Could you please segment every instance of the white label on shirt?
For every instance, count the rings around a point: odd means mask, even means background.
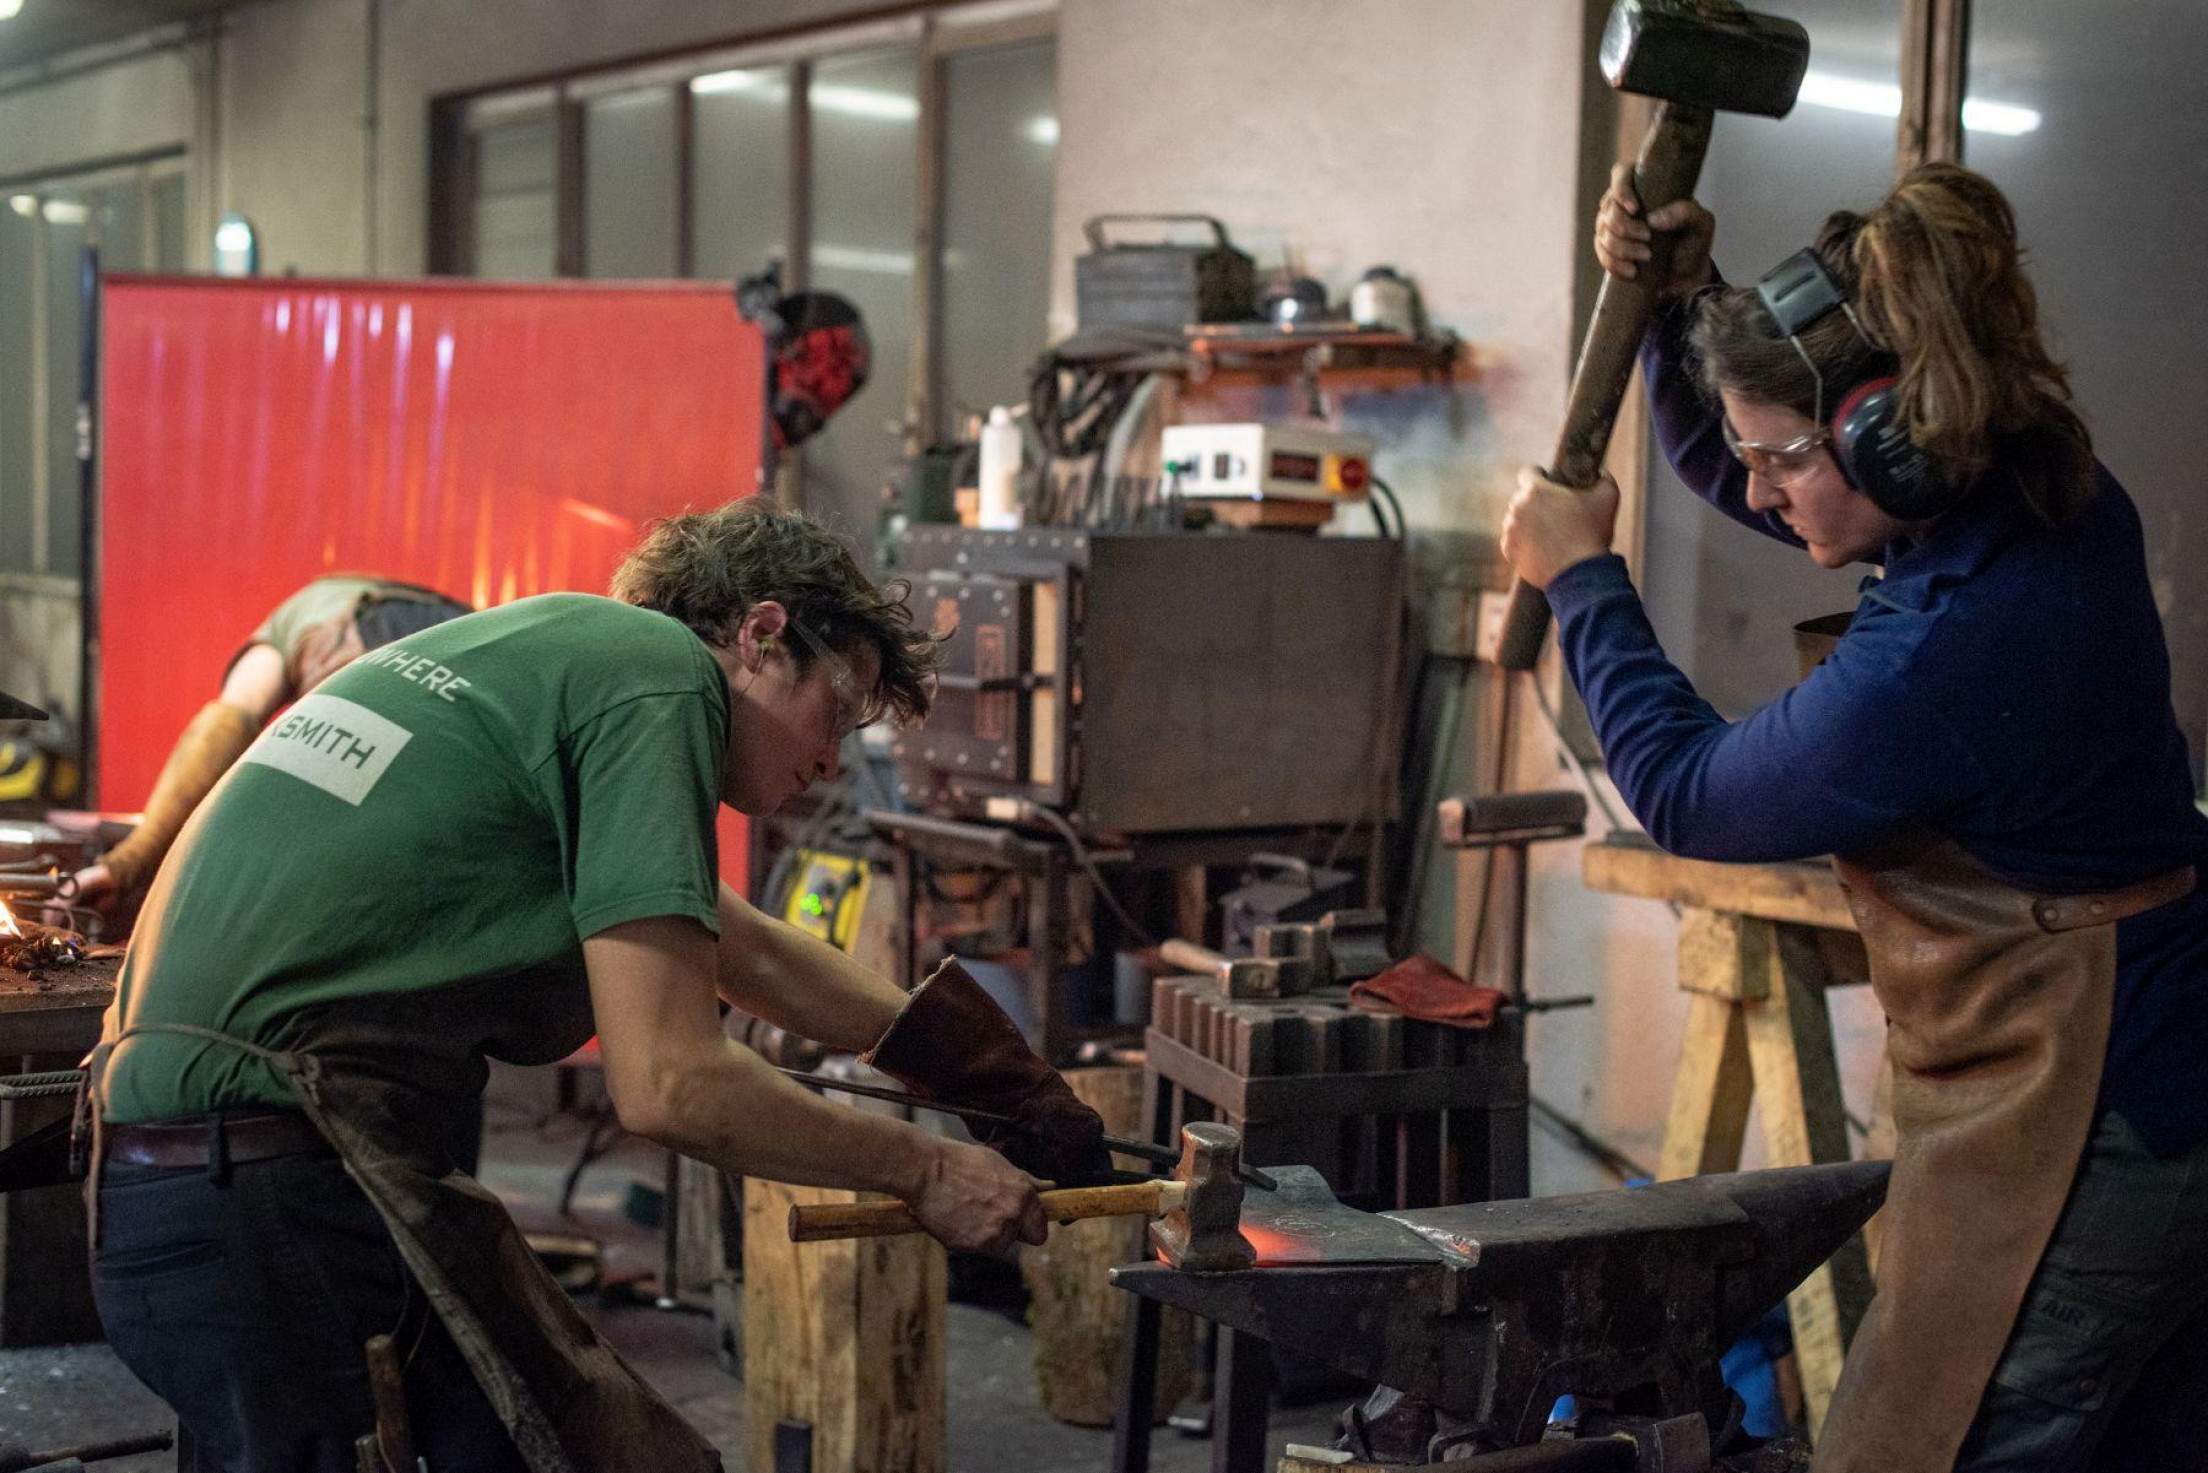
[[[412,732],[349,700],[326,694],[311,694],[296,702],[278,723],[263,733],[240,759],[282,770],[358,807],[412,736]]]

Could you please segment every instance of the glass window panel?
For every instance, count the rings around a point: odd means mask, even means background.
[[[556,127],[549,113],[514,118],[485,126],[475,133],[476,177],[474,268],[478,276],[512,279],[539,279],[554,276],[557,270]]]
[[[1812,240],[1826,215],[1838,208],[1864,208],[1878,200],[1891,184],[1899,99],[1900,0],[1775,0],[1755,8],[1799,20],[1809,31],[1813,60],[1801,101],[1783,121],[1724,113],[1716,128],[1697,194],[1718,218],[1715,259],[1730,281],[1749,282]],[[1790,626],[1804,618],[1854,607],[1865,567],[1827,572],[1810,563],[1806,554],[1733,523],[1686,491],[1651,444],[1644,581],[1652,621],[1665,648],[1719,712],[1736,717],[1778,696],[1796,680]]]
[[[90,240],[95,203],[88,190],[45,194],[42,211],[47,238],[47,436],[48,514],[45,570],[67,576],[76,574],[80,542],[78,478],[75,424],[79,390],[81,323],[80,285],[81,253]]]
[[[677,266],[675,232],[676,197],[674,91],[660,86],[592,99],[584,108],[584,274],[598,278],[664,278],[674,276]]]
[[[102,270],[139,271],[146,269],[144,200],[141,186],[135,178],[83,192],[89,213],[87,227],[101,254]]]
[[[2145,530],[2149,567],[2171,649],[2174,703],[2199,772],[2208,704],[2208,520],[2200,515],[2195,457],[2200,345],[2208,336],[2208,313],[2183,246],[2208,229],[2208,112],[2177,100],[2196,94],[2208,57],[2208,32],[2197,3],[2147,0],[2112,6],[2036,0],[1973,7],[1964,124],[1965,162],[1994,179],[2012,202],[2053,351],[2065,363],[2100,456],[2138,504]]]
[[[37,286],[35,259],[42,224],[35,195],[17,192],[0,203],[0,572],[28,572],[32,566],[31,539],[32,501],[35,483],[31,421],[32,401],[34,292]]]
[[[812,285],[847,296],[859,309],[872,336],[871,380],[818,437],[804,445],[805,505],[869,556],[884,483],[899,454],[907,384],[912,294],[918,109],[915,52],[906,48],[832,58],[815,65],[808,101],[813,139],[812,192],[813,202]]]
[[[1046,344],[1053,174],[1058,128],[1055,110],[1055,42],[1046,41],[952,54],[946,65],[946,150],[942,277],[942,378],[936,434],[948,435],[963,414],[1025,400],[1028,367]]]
[[[150,206],[154,214],[154,240],[155,258],[148,266],[155,271],[176,272],[191,269],[188,253],[185,208],[185,176],[180,172],[172,172],[156,176],[150,188]]]
[[[731,280],[759,273],[770,260],[788,260],[789,156],[789,83],[786,67],[729,70],[693,79],[690,84],[692,109],[693,265],[698,276]]]

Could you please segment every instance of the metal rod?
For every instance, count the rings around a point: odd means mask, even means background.
[[[15,1473],[73,1459],[79,1462],[90,1462],[145,1453],[165,1451],[173,1446],[173,1434],[163,1431],[137,1437],[102,1443],[89,1443],[41,1451],[26,1451],[16,1447],[0,1448],[0,1473]]]
[[[835,1091],[947,1114],[970,1122],[1018,1128],[1020,1121],[999,1113],[927,1099],[905,1091],[835,1079],[783,1066],[778,1071],[808,1087]],[[1110,1151],[1168,1165],[1178,1165],[1181,1153],[1173,1147],[1107,1136],[1102,1141]],[[1245,1183],[1266,1190],[1277,1190],[1277,1181],[1257,1168],[1245,1165],[1238,1172]]]

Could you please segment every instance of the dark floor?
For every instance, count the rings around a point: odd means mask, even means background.
[[[544,1117],[543,1077],[516,1073],[494,1085],[482,1179],[506,1201],[524,1227],[583,1233],[605,1242],[609,1278],[656,1271],[660,1237],[624,1214],[633,1183],[656,1188],[663,1172],[664,1155],[641,1142],[626,1143],[583,1176],[569,1221],[553,1212],[559,1184],[580,1143],[581,1124],[569,1116]],[[1031,1368],[1032,1338],[1024,1326],[1002,1311],[955,1303],[948,1310],[948,1464],[953,1473],[1103,1473],[1109,1462],[1111,1433],[1056,1423],[1040,1407]],[[0,1352],[0,1465],[15,1448],[47,1449],[129,1437],[170,1427],[167,1409],[124,1369],[103,1344]],[[617,1305],[593,1309],[605,1338],[724,1451],[731,1473],[743,1469],[742,1386],[718,1366],[710,1316]],[[1610,1184],[1600,1174],[1535,1131],[1534,1175],[1537,1193],[1586,1190]],[[1274,1453],[1288,1441],[1324,1443],[1331,1438],[1341,1405],[1338,1401],[1276,1410],[1273,1422]],[[1154,1438],[1152,1467],[1160,1473],[1195,1473],[1210,1466],[1210,1444],[1161,1429]],[[175,1464],[168,1454],[145,1454],[94,1464],[94,1473],[169,1473]]]

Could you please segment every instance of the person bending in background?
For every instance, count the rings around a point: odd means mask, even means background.
[[[74,877],[73,899],[110,917],[127,917],[190,816],[278,710],[307,693],[358,655],[471,611],[468,606],[429,589],[371,574],[334,574],[315,579],[275,607],[229,663],[219,695],[201,708],[176,741],[132,834]]]
[[[2171,696],[2169,662],[2133,501],[2095,456],[2062,370],[2043,346],[2009,204],[1989,181],[1954,164],[1916,168],[1869,214],[1834,213],[1814,243],[1748,288],[1725,286],[1711,267],[1712,217],[1687,200],[1640,218],[1627,173],[1614,180],[1597,225],[1596,251],[1611,274],[1632,278],[1650,258],[1650,228],[1681,232],[1642,359],[1659,440],[1681,479],[1720,511],[1830,567],[1880,563],[1838,644],[1796,689],[1736,723],[1721,719],[1665,656],[1611,541],[1616,485],[1577,495],[1526,471],[1504,528],[1505,554],[1555,609],[1561,650],[1626,800],[1660,846],[1696,858],[1756,863],[1835,854],[1887,1022],[1897,1146],[1873,1300],[1833,1396],[1815,1459],[1819,1473],[2194,1467],[2195,1419],[2208,1383],[2208,893],[2193,888],[2208,842]]]

